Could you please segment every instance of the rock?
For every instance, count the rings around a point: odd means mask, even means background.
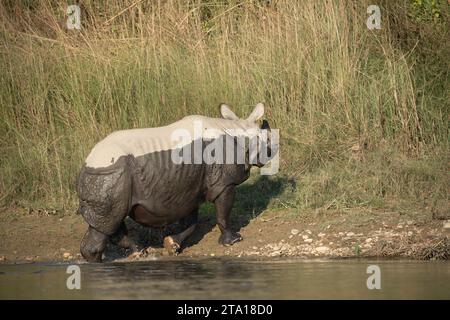
[[[211,257],[215,257],[215,254],[213,253],[210,254]]]
[[[253,250],[257,250],[259,248],[255,246],[252,247]]]
[[[444,230],[445,230],[450,232],[450,220],[446,220],[448,221],[444,222],[443,226]]]
[[[308,239],[304,239],[304,242],[308,243],[312,243],[313,240],[310,238],[306,238]]]
[[[28,256],[24,259],[27,261],[33,261],[34,259],[34,257],[30,256]]]
[[[330,248],[326,246],[318,246],[320,247],[316,247],[315,250],[317,253],[321,254],[325,254],[329,252],[330,250]]]
[[[318,237],[323,237],[327,234],[323,233],[320,233],[319,232]]]
[[[288,238],[290,239],[294,238],[293,237],[292,233],[291,236],[290,234]]]
[[[308,235],[304,235],[302,236],[303,240],[305,240],[309,238],[309,236]]]
[[[69,252],[64,252],[63,255],[64,260],[65,259],[69,259],[73,257],[72,256]]]
[[[277,256],[280,256],[281,255],[281,251],[277,250],[272,252],[268,255],[273,257]]]
[[[365,240],[366,243],[370,243],[374,240],[372,238],[368,238]]]
[[[0,261],[6,261],[7,260],[5,256],[0,256]]]
[[[347,237],[351,237],[355,235],[356,234],[352,232],[348,232],[346,235]]]
[[[299,232],[299,230],[297,229],[292,229],[291,232],[292,235],[297,235]]]
[[[311,234],[313,233],[311,231],[307,229],[308,230],[305,230],[306,233]]]
[[[129,260],[135,260],[141,257],[141,253],[139,252],[134,252],[130,254],[127,258]],[[163,250],[163,255],[168,255],[170,254],[166,251],[168,250]]]

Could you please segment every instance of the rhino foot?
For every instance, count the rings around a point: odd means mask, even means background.
[[[179,254],[181,250],[181,248],[180,244],[175,241],[172,236],[168,236],[164,238],[163,245],[164,243],[164,248],[167,250],[170,255],[175,255],[175,256]]]
[[[219,238],[219,244],[226,246],[230,246],[237,242],[241,241],[243,240],[242,236],[238,233],[232,232],[225,232],[227,233],[222,233],[220,237]]]
[[[80,247],[80,251],[83,257],[89,262],[102,262],[102,256],[104,249],[105,251],[106,244],[108,237],[104,234],[91,227],[89,227],[87,231],[82,240]]]

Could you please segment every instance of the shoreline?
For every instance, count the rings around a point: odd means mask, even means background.
[[[229,247],[220,246],[217,242],[220,232],[216,226],[214,217],[202,217],[195,233],[186,243],[183,250],[176,258],[234,257],[263,258],[291,257],[309,259],[350,259],[354,258],[375,259],[448,260],[450,253],[450,222],[443,220],[437,220],[424,213],[412,213],[408,214],[376,210],[352,209],[344,212],[332,211],[297,214],[292,210],[268,211],[253,219],[236,215],[232,216],[234,229],[239,231],[245,240]],[[25,210],[16,209],[3,212],[0,216],[0,264],[44,262],[52,263],[77,261],[84,262],[79,252],[79,244],[87,226],[81,216],[72,214],[64,215],[31,212],[27,214]],[[127,218],[130,236],[139,242],[151,245],[141,253],[133,253],[109,244],[104,257],[104,262],[147,261],[169,256],[160,243],[163,234],[157,230],[142,227]]]

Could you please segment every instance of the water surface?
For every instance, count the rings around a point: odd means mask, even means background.
[[[0,299],[191,299],[450,299],[450,262],[435,261],[317,260],[287,259],[265,259],[261,260],[238,258],[198,259],[194,260],[178,258],[128,263],[80,264],[81,276],[81,290],[69,290],[65,284],[70,274],[65,273],[69,264],[43,264],[0,265]],[[369,276],[366,271],[369,265],[379,265],[381,272],[381,290],[369,290],[366,283]]]

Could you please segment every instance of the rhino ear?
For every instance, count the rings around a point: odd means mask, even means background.
[[[264,106],[262,103],[258,103],[255,107],[251,114],[250,115],[247,119],[249,121],[255,122],[261,118],[263,117],[264,113]]]
[[[220,108],[220,112],[221,116],[225,119],[232,120],[237,120],[239,119],[231,110],[226,104],[222,103],[219,108]]]

